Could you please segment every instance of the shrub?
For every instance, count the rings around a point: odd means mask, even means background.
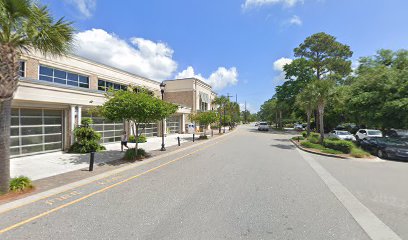
[[[9,186],[10,191],[19,192],[29,189],[33,188],[32,182],[29,178],[24,176],[19,176],[21,177],[17,177],[10,180],[10,188]]]
[[[307,136],[307,131],[304,131],[301,133],[304,138],[308,137]]]
[[[199,139],[208,139],[208,136],[206,135],[201,135],[200,134]]]
[[[292,137],[292,140],[298,141],[299,140],[304,140],[306,139],[302,136],[294,136],[296,137]]]
[[[97,132],[89,126],[93,123],[91,118],[84,118],[80,121],[82,125],[75,128],[74,131],[74,135],[76,140],[71,147],[70,146],[69,152],[74,153],[84,153],[95,152],[103,150],[105,150],[105,147],[99,144],[101,137],[100,133]]]
[[[143,143],[147,142],[147,139],[145,135],[140,135],[138,139],[138,143]],[[129,142],[134,143],[136,142],[135,137],[134,135],[130,135],[128,140]]]
[[[362,158],[370,156],[370,154],[369,153],[365,151],[360,148],[356,147],[355,147],[353,148],[352,148],[351,152],[351,156],[355,157],[356,158]]]
[[[310,136],[307,138],[309,142],[316,144],[319,144],[320,143],[319,138],[320,137]]]
[[[130,148],[126,150],[125,154],[124,159],[130,161],[140,160],[150,156],[143,148],[139,148],[136,154],[135,148]]]
[[[324,146],[328,148],[340,151],[347,154],[351,152],[352,148],[355,147],[353,143],[348,141],[342,140],[336,140],[336,141],[328,139],[325,139],[323,143]]]
[[[319,133],[311,132],[310,135],[310,137],[320,138],[320,134]]]

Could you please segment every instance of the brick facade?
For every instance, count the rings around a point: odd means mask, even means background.
[[[171,102],[177,104],[188,107],[193,109],[194,97],[194,92],[192,91],[182,91],[178,92],[166,92],[164,93],[164,97],[165,101]]]

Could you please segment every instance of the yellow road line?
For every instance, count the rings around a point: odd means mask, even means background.
[[[47,195],[35,200],[16,206],[5,211],[0,212],[0,215],[5,213],[19,208],[45,199],[65,192],[76,189],[83,186],[87,185],[100,180],[105,179],[116,174],[118,174],[132,169],[134,168],[128,168],[130,169],[125,169],[121,171],[115,172],[111,174],[105,176],[98,179],[92,180],[91,182],[87,182],[65,190]],[[154,162],[162,159],[166,157],[168,157],[168,155],[175,154],[188,150],[190,148],[184,148],[186,149],[181,149],[174,151],[176,152],[171,152],[167,154],[163,155],[159,155],[156,159],[152,159],[151,161],[145,162],[146,164]],[[200,143],[196,146],[192,145],[191,147],[197,147],[205,143]],[[138,166],[140,165],[136,166],[134,167],[140,167]]]
[[[214,143],[198,149],[190,153],[177,158],[165,163],[150,169],[142,173],[133,176],[126,179],[122,181],[96,191],[77,199],[47,211],[30,218],[27,219],[15,224],[8,227],[0,230],[0,234],[2,234],[6,232],[16,228],[40,218],[50,214],[64,208],[79,202],[99,193],[101,193],[110,189],[117,186],[122,184],[151,172],[177,161],[186,157],[194,154],[195,153],[203,150],[220,142],[221,141],[218,141]]]

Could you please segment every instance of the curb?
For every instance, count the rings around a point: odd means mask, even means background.
[[[342,156],[337,155],[333,154],[317,152],[313,151],[303,147],[299,144],[298,144],[292,139],[289,140],[298,148],[303,151],[310,153],[319,155],[324,156],[336,158],[343,159],[355,159],[353,158]]]
[[[68,190],[80,187],[85,185],[107,177],[129,170],[140,167],[144,165],[164,158],[187,150],[196,147],[200,146],[205,144],[229,136],[237,131],[231,131],[214,138],[211,138],[202,142],[180,149],[157,156],[150,158],[145,161],[132,163],[132,164],[109,171],[85,178],[81,180],[64,185],[51,189],[13,201],[0,205],[0,214],[35,202],[41,200],[42,200],[60,193],[62,193]]]

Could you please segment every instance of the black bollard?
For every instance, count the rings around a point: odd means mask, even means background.
[[[193,132],[193,143],[195,140],[195,134]]]
[[[213,137],[213,129],[211,129],[211,137]]]
[[[178,146],[180,146],[180,137],[177,137],[178,141]]]
[[[93,171],[94,162],[94,158],[95,152],[91,152],[90,155],[90,160],[89,171]]]

